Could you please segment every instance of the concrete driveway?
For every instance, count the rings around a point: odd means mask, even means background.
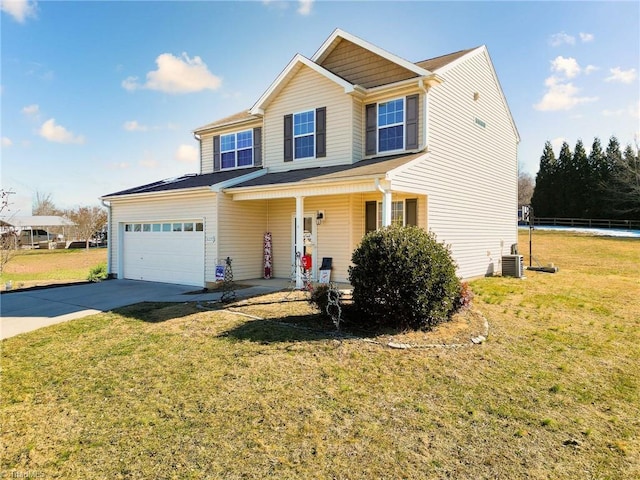
[[[19,292],[3,293],[0,297],[0,338],[4,339],[43,327],[137,303],[145,301],[156,302],[185,302],[218,300],[222,292],[212,292],[193,294],[188,293],[200,290],[199,287],[132,280],[110,280],[103,282],[50,288]],[[271,292],[278,289],[266,286],[254,286],[237,291],[238,296],[246,297]]]

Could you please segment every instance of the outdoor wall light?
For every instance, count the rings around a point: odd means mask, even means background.
[[[316,224],[319,225],[321,224],[324,218],[324,211],[317,211],[316,216]]]

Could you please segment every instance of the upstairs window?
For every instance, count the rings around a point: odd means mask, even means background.
[[[381,152],[400,150],[404,149],[404,123],[405,119],[404,112],[404,99],[402,98],[378,104],[378,113],[377,117],[378,133],[378,151]]]
[[[247,130],[241,132],[220,136],[221,169],[228,169],[253,165],[253,130]]]
[[[294,158],[297,159],[315,157],[315,111],[312,110],[304,112],[293,114],[294,151]]]

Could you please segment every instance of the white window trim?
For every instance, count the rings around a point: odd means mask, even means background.
[[[312,159],[316,158],[315,154],[316,148],[316,112],[315,108],[310,110],[307,110],[296,112],[292,114],[292,126],[293,134],[292,138],[293,160],[296,161],[301,160]],[[305,113],[311,113],[313,117],[313,132],[301,135],[295,135],[295,121],[296,115],[304,114]],[[308,137],[306,136],[311,136],[313,140],[312,155],[304,157],[296,157],[296,138]]]
[[[230,170],[244,168],[249,168],[254,166],[254,157],[253,159],[254,143],[253,130],[251,129],[225,134],[220,135],[220,170]],[[251,150],[251,164],[249,165],[238,166],[238,151]],[[249,132],[251,136],[251,147],[238,149],[238,134],[246,133]],[[223,137],[231,136],[231,135],[235,136],[234,141],[235,148],[232,150],[223,150],[222,143]],[[234,166],[230,167],[223,167],[223,154],[234,152]]]
[[[405,151],[406,147],[406,97],[398,97],[376,103],[376,152],[386,154]],[[401,125],[403,126],[402,147],[398,149],[381,151],[379,146],[380,130],[396,126]],[[383,126],[380,126],[379,121],[379,111],[380,105],[396,101],[398,100],[402,100],[403,116],[403,120],[400,122]]]

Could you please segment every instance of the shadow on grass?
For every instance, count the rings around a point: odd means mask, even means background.
[[[286,316],[277,318],[253,320],[249,320],[234,328],[220,334],[219,337],[228,337],[242,341],[248,341],[265,344],[275,343],[304,342],[343,338],[329,320],[330,327],[319,315],[302,315],[300,316]]]
[[[188,316],[202,311],[193,303],[174,303],[152,302],[143,302],[116,309],[112,311],[121,316],[150,323],[159,323],[174,319]]]

